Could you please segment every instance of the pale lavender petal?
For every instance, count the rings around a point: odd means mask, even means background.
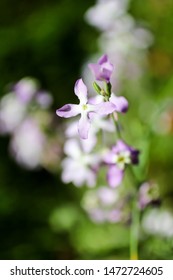
[[[101,56],[98,61],[98,64],[102,65],[102,64],[107,62],[108,60],[108,56],[105,54]]]
[[[79,134],[82,139],[86,139],[88,138],[88,134],[90,126],[90,121],[88,117],[87,113],[83,113],[82,115],[81,113],[81,117],[78,123],[78,130]]]
[[[80,112],[80,107],[79,105],[71,104],[67,104],[65,105],[59,109],[56,110],[56,114],[61,117],[67,118],[75,116],[79,114]]]
[[[127,112],[128,108],[128,102],[126,98],[122,96],[120,96],[118,97],[113,94],[111,94],[110,101],[111,102],[116,106],[116,111],[123,113]]]
[[[112,186],[113,188],[116,187],[121,184],[124,174],[123,170],[120,170],[118,167],[114,166],[110,166],[108,171],[107,178],[108,182],[111,188]]]
[[[106,80],[104,81],[109,82],[110,81],[110,77],[112,73],[113,69],[113,68],[112,66],[112,70],[104,68],[103,66],[101,72],[103,73],[101,74],[102,80]]]
[[[130,147],[125,143],[121,140],[118,140],[116,145],[112,147],[112,151],[114,154],[119,153],[123,151],[130,151]]]
[[[116,106],[112,103],[110,102],[102,102],[96,105],[94,105],[94,112],[98,113],[100,115],[106,115],[110,114],[116,110]]]
[[[94,76],[95,76],[96,80],[101,80],[102,81],[103,80],[100,74],[101,68],[101,66],[97,64],[90,64],[88,65],[90,69]]]
[[[88,100],[87,97],[87,88],[85,84],[84,84],[82,79],[78,79],[75,84],[74,91],[75,93],[78,97],[80,101],[81,102],[79,103],[86,104]]]
[[[115,153],[114,153],[111,151],[109,151],[104,157],[104,159],[103,159],[106,164],[114,164],[115,162]]]
[[[65,144],[64,145],[64,152],[67,156],[72,158],[75,159],[80,157],[81,153],[80,145],[79,144],[77,140],[72,138],[73,139],[70,139],[66,140]]]

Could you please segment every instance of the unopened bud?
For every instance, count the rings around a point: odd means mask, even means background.
[[[106,83],[106,92],[109,97],[110,97],[111,93],[112,86],[110,82],[108,83]]]
[[[101,94],[102,89],[100,87],[96,82],[93,82],[93,87],[97,93]]]

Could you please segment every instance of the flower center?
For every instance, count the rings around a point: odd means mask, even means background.
[[[124,169],[125,165],[125,164],[129,164],[131,161],[130,156],[130,152],[126,151],[127,152],[122,152],[116,155],[115,158],[115,162],[117,166],[121,169]]]
[[[85,104],[83,104],[82,107],[83,110],[87,110],[88,108],[89,107]]]

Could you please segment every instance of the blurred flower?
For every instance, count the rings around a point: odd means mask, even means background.
[[[120,204],[120,199],[119,194],[117,189],[115,190],[108,188],[110,187],[103,186],[96,189],[88,190],[85,194],[82,201],[82,205],[85,210],[93,221],[99,223],[107,221],[114,223],[114,222],[118,222],[122,219],[122,214]]]
[[[95,6],[92,7],[87,11],[85,16],[87,21],[94,26],[101,30],[106,30],[110,29],[113,23],[119,17],[123,14],[124,14],[127,8],[127,3],[128,5],[129,0],[98,0]]]
[[[13,91],[5,95],[0,101],[0,133],[3,134],[7,133],[11,136],[10,143],[10,152],[17,162],[22,166],[26,168],[33,169],[39,166],[43,166],[49,170],[53,170],[57,169],[57,161],[59,160],[61,152],[60,139],[55,132],[50,135],[46,132],[51,129],[56,130],[53,126],[53,115],[49,108],[52,102],[52,97],[50,93],[39,89],[39,83],[33,78],[26,77],[22,79],[13,86]],[[47,156],[45,159],[45,150],[47,152]],[[55,147],[55,138],[56,140],[56,150]]]
[[[71,139],[67,140],[64,146],[64,151],[67,157],[63,160],[62,165],[63,170],[62,173],[62,178],[63,182],[68,183],[72,182],[77,186],[79,187],[85,184],[88,186],[95,186],[96,178],[96,172],[100,159],[95,153],[94,155],[87,153],[85,153],[80,146],[79,142],[75,139]]]
[[[15,92],[11,92],[3,97],[0,102],[0,133],[3,134],[8,133],[12,133],[15,128],[21,123],[25,116],[27,110],[26,106],[23,105],[20,100],[14,93]]]
[[[104,160],[107,165],[108,163],[108,171],[107,178],[108,182],[111,187],[116,187],[121,184],[124,174],[125,166],[128,164],[137,164],[138,162],[138,157],[139,151],[131,147],[126,144],[121,140],[118,140],[116,145],[112,147],[112,149],[105,155]]]
[[[41,107],[45,109],[49,108],[53,101],[53,99],[51,95],[50,94],[50,93],[43,91],[38,91],[36,96],[36,100],[37,104],[41,106]]]
[[[78,129],[80,137],[84,139],[87,139],[91,121],[90,114],[91,112],[96,113],[100,115],[107,115],[111,113],[115,110],[115,105],[109,102],[99,102],[101,103],[95,105],[91,104],[88,103],[87,90],[87,86],[83,83],[82,79],[78,79],[75,85],[74,91],[75,93],[78,97],[80,101],[79,105],[71,104],[67,104],[62,107],[56,111],[57,115],[61,117],[67,118],[75,116],[81,113],[81,117],[78,124]]]
[[[159,235],[165,237],[172,237],[173,235],[173,214],[169,211],[165,209],[152,209],[148,211],[147,211],[143,218],[142,222],[142,226],[145,232],[146,232],[153,235]]]
[[[44,151],[45,137],[33,119],[26,119],[15,131],[11,140],[10,145],[10,149],[12,153],[17,161],[19,163],[30,169],[31,169],[35,168],[39,166],[41,162],[42,154]]]
[[[149,46],[153,43],[153,36],[148,30],[137,24],[132,16],[128,14],[127,10],[128,8],[128,0],[100,0],[92,7],[86,12],[86,19],[88,23],[92,25],[102,31],[98,39],[98,47],[99,51],[96,57],[97,57],[102,53],[106,53],[109,57],[114,66],[115,71],[113,71],[112,76],[112,82],[113,90],[121,90],[124,84],[125,79],[134,82],[138,80],[142,77],[143,71],[146,65],[146,51]],[[85,67],[84,70],[85,78],[91,80],[90,76]]]
[[[107,55],[104,55],[99,59],[97,64],[89,64],[89,67],[92,72],[94,75],[96,80],[102,81],[106,81],[108,83],[110,82],[110,78],[112,74],[113,70],[113,64],[111,64],[109,60]]]
[[[38,89],[38,84],[36,80],[32,78],[28,77],[21,79],[19,82],[14,85],[14,91],[15,93],[22,103],[26,104],[30,102],[36,93]]]
[[[142,184],[139,189],[139,207],[142,209],[144,209],[147,205],[153,201],[157,200],[159,198],[158,185],[154,183],[146,182]]]

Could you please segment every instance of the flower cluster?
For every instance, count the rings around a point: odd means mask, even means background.
[[[128,166],[138,164],[139,151],[126,143],[121,136],[121,128],[119,122],[119,114],[125,114],[128,110],[128,100],[123,96],[117,96],[112,92],[111,77],[114,71],[114,67],[107,55],[103,55],[97,63],[88,65],[95,78],[93,85],[96,95],[94,96],[89,96],[87,87],[81,78],[76,81],[74,88],[74,92],[79,100],[79,104],[67,104],[56,110],[56,114],[60,117],[69,118],[73,117],[75,119],[71,122],[67,122],[67,126],[65,132],[67,139],[64,145],[64,151],[65,157],[62,163],[62,178],[63,182],[68,183],[72,182],[76,187],[86,186],[95,188],[85,195],[83,206],[93,220],[98,221],[108,221],[117,222],[123,219],[127,221],[129,217],[123,211],[124,206],[130,196],[129,192],[119,191],[124,189],[123,182],[124,175]],[[90,208],[90,197],[95,197],[95,203]],[[75,117],[80,116],[79,120]],[[108,187],[100,187],[104,185]]]
[[[62,181],[65,183],[72,183],[77,187],[87,186],[91,189],[85,189],[82,201],[82,206],[89,216],[91,220],[98,223],[105,222],[113,223],[118,222],[130,223],[133,218],[131,210],[135,201],[137,211],[141,211],[153,202],[159,201],[158,189],[154,183],[135,181],[134,170],[133,166],[138,165],[139,161],[139,150],[130,145],[123,139],[122,135],[124,128],[120,123],[121,118],[120,115],[124,115],[128,110],[128,100],[123,96],[119,96],[112,92],[112,78],[116,69],[109,59],[108,55],[103,54],[96,63],[89,63],[88,66],[95,79],[93,83],[93,88],[96,94],[90,94],[90,85],[86,86],[82,78],[78,79],[74,87],[74,92],[79,100],[79,104],[67,104],[56,110],[56,114],[60,117],[69,118],[73,117],[72,121],[67,121],[65,131],[66,141],[64,145],[64,153],[65,157],[62,162]],[[80,117],[78,121],[78,114]]]
[[[113,74],[113,78],[112,83],[114,89],[122,89],[124,85],[124,80],[132,81],[136,81],[140,79],[145,68],[146,62],[146,54],[147,48],[151,45],[153,41],[153,37],[151,33],[144,27],[138,23],[136,23],[134,18],[128,13],[129,0],[97,0],[95,5],[87,10],[85,17],[87,22],[96,28],[100,31],[100,35],[98,39],[98,45],[99,53],[107,53],[113,63],[116,70]],[[86,68],[84,68],[84,72],[86,79],[91,79],[88,72]],[[99,70],[98,66],[94,70],[98,72]],[[107,71],[112,71],[111,66]],[[96,54],[96,58],[97,56],[100,54]]]
[[[52,112],[49,110],[53,100],[50,93],[39,89],[38,81],[29,77],[27,77],[22,79],[10,88],[10,90],[0,101],[0,134],[6,134],[10,135],[10,151],[12,155],[19,164],[25,168],[32,169],[42,165],[48,168],[53,162],[57,164],[57,160],[59,156],[60,151],[57,150],[58,145],[57,144],[58,140],[55,135],[52,137],[56,138],[56,152],[55,149],[55,142],[53,146],[52,140],[45,131],[50,127],[53,116]]]

